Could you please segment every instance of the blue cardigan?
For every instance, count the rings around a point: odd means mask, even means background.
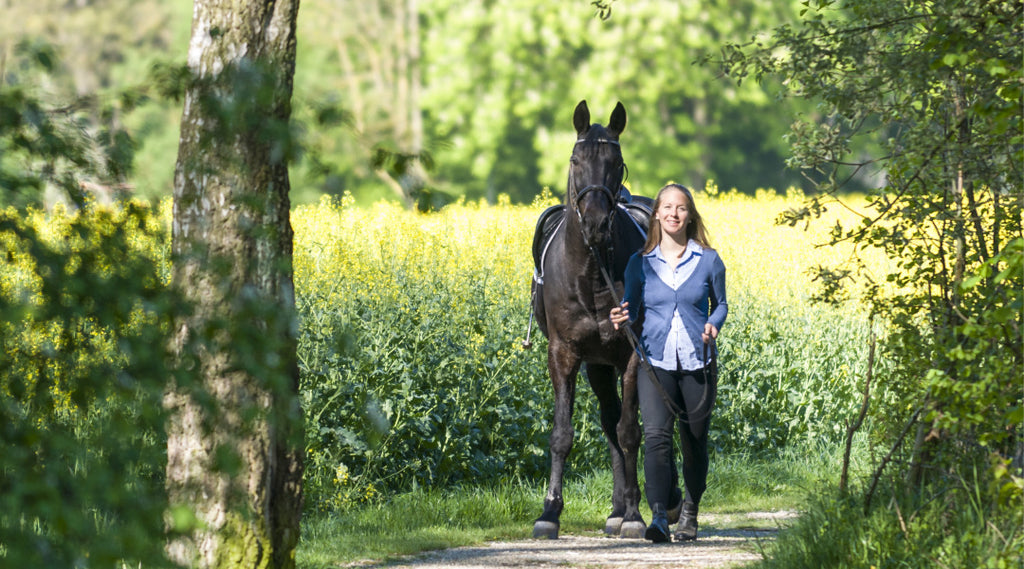
[[[657,257],[657,250],[645,255],[640,251],[631,256],[625,271],[624,280],[625,287],[624,300],[628,302],[631,323],[643,316],[641,337],[647,356],[660,361],[664,352],[674,313],[678,310],[685,330],[691,341],[694,351],[691,358],[681,357],[681,361],[702,362],[702,354],[698,351],[703,343],[701,338],[705,323],[710,322],[718,329],[722,328],[728,313],[725,284],[725,265],[715,250],[704,248],[699,254],[697,264],[689,278],[675,291],[661,280],[651,263],[665,262]]]

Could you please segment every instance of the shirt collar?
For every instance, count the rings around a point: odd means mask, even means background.
[[[684,252],[680,259],[680,264],[683,264],[689,261],[694,256],[698,257],[702,255],[705,249],[694,239],[690,239]],[[649,253],[643,255],[648,258],[656,258],[663,262],[668,263],[662,252],[659,244]]]

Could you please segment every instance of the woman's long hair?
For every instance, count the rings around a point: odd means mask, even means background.
[[[694,240],[705,249],[712,249],[703,220],[696,207],[691,191],[686,187],[680,184],[670,183],[661,188],[657,194],[653,207],[655,214],[660,207],[663,195],[668,191],[675,190],[682,192],[686,198],[688,211],[688,222],[685,229],[686,237]],[[646,241],[643,247],[643,254],[649,253],[660,243],[662,235],[660,221],[652,214]]]

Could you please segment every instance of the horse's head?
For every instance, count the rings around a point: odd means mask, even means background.
[[[590,113],[585,100],[576,105],[573,121],[577,134],[577,139],[570,161],[567,195],[567,204],[578,216],[585,242],[591,246],[605,245],[611,240],[613,219],[625,169],[618,138],[626,124],[626,112],[621,102],[616,104],[607,127],[597,124],[590,124]]]

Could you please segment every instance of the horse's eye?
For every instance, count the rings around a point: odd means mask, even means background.
[[[579,164],[579,160],[576,156],[572,156],[571,158],[570,156],[570,163],[575,166]]]

